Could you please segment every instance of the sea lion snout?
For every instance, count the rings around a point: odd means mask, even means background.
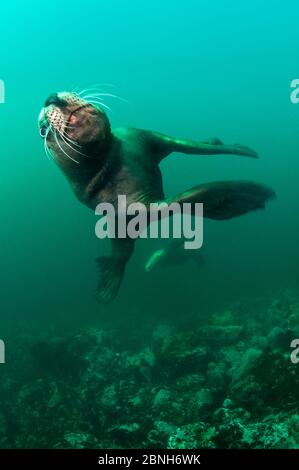
[[[53,93],[52,92],[45,102],[45,107],[49,107],[51,105],[59,107],[64,107],[68,105],[68,104],[67,100],[60,97],[58,93]]]
[[[48,107],[52,105],[57,107],[62,108],[69,106],[72,106],[81,105],[87,102],[78,95],[79,94],[69,92],[54,92],[49,95],[45,102],[45,107]]]

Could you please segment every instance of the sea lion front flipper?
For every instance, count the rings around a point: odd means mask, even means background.
[[[259,209],[263,209],[267,201],[275,197],[275,192],[271,189],[261,184],[245,181],[224,181],[204,184],[194,187],[187,191],[178,195],[165,200],[169,205],[171,202],[188,203],[203,203],[203,216],[211,219],[220,220],[228,219]]]
[[[143,131],[143,133],[149,143],[153,153],[158,162],[173,152],[197,155],[219,155],[224,154],[244,156],[254,158],[258,158],[258,154],[252,148],[240,144],[228,145],[223,144],[218,138],[213,138],[203,141],[197,141],[186,139],[175,138],[161,133],[148,131]]]
[[[112,252],[111,256],[102,256],[96,259],[99,275],[99,280],[97,290],[97,298],[100,303],[108,303],[114,299],[117,294],[121,284],[127,262],[132,254],[134,247],[134,240],[128,238],[120,239],[111,239],[112,245]]]

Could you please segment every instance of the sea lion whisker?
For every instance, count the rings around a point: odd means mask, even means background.
[[[80,96],[79,86],[75,86],[71,91],[71,94],[78,96]]]
[[[50,161],[54,158],[53,157],[49,149],[45,144],[44,147],[45,153],[49,161]]]
[[[91,95],[96,98],[102,96],[115,98],[120,100],[121,101],[126,102],[128,101],[123,98],[122,98],[117,95],[110,93],[92,93]],[[85,99],[85,96],[81,97],[84,99]]]
[[[44,150],[46,155],[49,160],[50,160],[49,153],[50,152],[47,146],[46,141],[44,141]]]
[[[88,100],[90,104],[92,104],[102,106],[110,111],[111,111],[111,108],[107,105],[98,99],[90,99]]]
[[[65,143],[67,145],[75,152],[76,152],[81,155],[85,157],[90,158],[90,156],[73,147],[70,143],[65,140],[65,136],[64,136],[61,134],[60,134],[62,139]]]
[[[74,143],[68,139],[67,136],[60,131],[58,131],[59,134],[62,139],[72,150],[76,151],[78,151],[74,149],[71,144]]]
[[[65,119],[63,125],[64,123],[64,128],[66,128],[75,129],[76,127],[77,126],[72,126],[67,119]]]
[[[94,90],[97,91],[104,91],[99,87],[111,87],[116,88],[115,85],[107,83],[101,83],[103,84],[98,84],[92,85],[89,87],[84,89],[77,93],[80,97],[81,95],[87,92],[88,93]]]
[[[54,137],[57,144],[60,149],[67,157],[68,158],[74,162],[78,164],[80,163],[78,161],[74,159],[66,153],[60,144],[58,140],[56,132],[54,132]]]
[[[99,97],[92,94],[91,95],[87,95],[83,98],[87,101],[90,102],[89,99],[96,99],[101,101],[102,102],[104,101]]]
[[[83,96],[85,93],[89,93],[92,89],[84,89],[80,92],[78,92],[78,94],[82,100],[83,98],[84,100]]]
[[[47,157],[51,162],[53,158],[54,159],[52,154],[48,146],[47,142],[47,138],[51,129],[50,128],[49,126],[48,128],[45,136],[44,143],[44,149]]]
[[[82,148],[83,147],[76,142],[68,138],[66,134],[65,133],[61,133],[61,134],[66,141],[78,148]]]
[[[84,95],[83,99],[89,102],[90,104],[91,100],[91,99],[98,100],[103,104],[104,102],[102,97],[100,96],[107,96],[109,95],[99,94],[91,94],[89,95]],[[115,96],[115,98],[120,98],[118,99],[122,100],[122,98]],[[125,101],[124,99],[123,101]]]
[[[63,141],[69,148],[75,152],[78,152],[76,153],[83,155],[81,156],[89,157],[89,156],[81,152],[75,148],[73,147],[72,146],[70,143],[65,140],[64,136],[60,131],[59,134]],[[79,163],[78,161],[77,163]]]
[[[101,90],[93,88],[88,88],[90,89],[85,89],[83,90],[79,93],[78,94],[79,98],[84,100],[85,95],[87,95],[91,93],[93,93],[93,91],[98,91],[100,92]]]
[[[76,146],[82,148],[82,146],[75,141],[70,138],[66,133],[61,131],[60,134],[63,135],[63,136],[67,141]]]

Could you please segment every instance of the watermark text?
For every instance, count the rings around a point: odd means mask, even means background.
[[[108,238],[129,238],[133,239],[142,238],[185,238],[184,249],[196,249],[201,248],[203,241],[203,203],[183,203],[173,202],[169,204],[165,202],[151,203],[148,206],[140,202],[127,204],[127,200],[126,195],[119,195],[116,208],[114,204],[108,203],[101,203],[97,205],[95,212],[101,218],[96,222],[95,232],[97,237],[101,239]]]
[[[5,83],[4,81],[0,79],[0,104],[6,103],[5,102]]]

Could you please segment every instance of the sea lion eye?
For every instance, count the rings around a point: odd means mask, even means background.
[[[41,125],[40,132],[40,136],[44,139],[46,137],[47,131],[47,127],[43,125],[42,127]]]

